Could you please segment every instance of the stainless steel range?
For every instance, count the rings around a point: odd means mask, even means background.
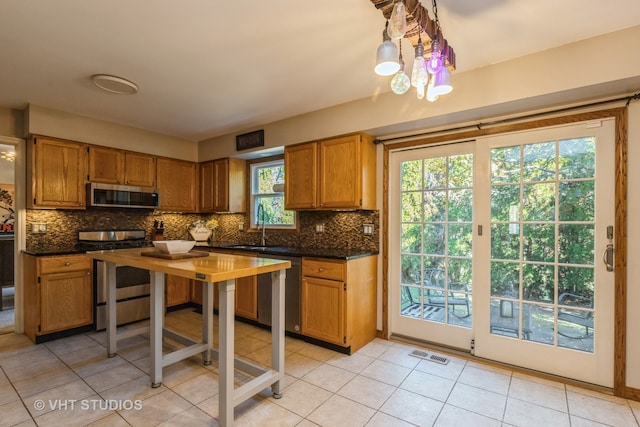
[[[118,325],[129,323],[149,318],[150,296],[149,297],[150,279],[149,271],[129,266],[116,265],[116,293]],[[150,241],[145,240],[146,234],[144,230],[103,230],[101,231],[80,231],[78,237],[78,246],[86,251],[120,249],[152,246]],[[96,298],[95,308],[96,330],[106,329],[106,299],[107,295],[106,264],[101,261],[94,261],[94,294]]]

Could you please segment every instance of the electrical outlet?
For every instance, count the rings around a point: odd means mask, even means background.
[[[324,233],[325,230],[324,225],[325,224],[316,224],[316,233]]]
[[[363,224],[363,233],[366,235],[371,235],[373,234],[374,226],[373,224]]]
[[[240,222],[238,225],[238,230],[240,231],[244,231],[244,222]]]

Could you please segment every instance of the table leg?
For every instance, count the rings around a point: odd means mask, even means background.
[[[203,332],[203,343],[207,345],[207,349],[202,353],[203,359],[203,364],[207,366],[211,365],[211,351],[213,344],[213,288],[214,284],[211,282],[202,282],[202,287],[203,303],[202,310]]]
[[[284,372],[284,359],[285,315],[284,311],[285,303],[285,284],[286,270],[271,272],[272,284],[272,369],[277,372]],[[280,380],[271,385],[274,398],[278,399],[282,397],[280,390]]]
[[[107,296],[107,354],[110,358],[115,356],[117,351],[117,339],[116,298],[116,268],[115,263],[109,262],[105,262],[106,266]]]
[[[223,282],[218,282],[219,290],[219,421],[219,425],[224,426],[228,426],[233,424],[234,416],[234,348],[234,322],[235,288],[235,280],[228,280]]]
[[[151,317],[150,321],[151,325],[150,332],[150,357],[151,365],[150,369],[151,381],[151,387],[156,388],[162,384],[162,362],[163,356],[162,347],[163,339],[164,301],[164,273],[150,271],[151,287],[150,291]]]

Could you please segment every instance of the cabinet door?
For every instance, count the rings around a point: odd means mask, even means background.
[[[124,152],[118,150],[96,146],[89,147],[89,181],[114,184],[124,184],[124,175],[125,157]]]
[[[204,213],[209,213],[214,211],[214,162],[199,163],[199,202],[198,211]]]
[[[91,324],[93,320],[93,303],[92,276],[90,270],[82,270],[66,273],[51,274],[40,276],[40,334],[64,330]]]
[[[172,211],[185,212],[192,212],[196,210],[196,179],[197,165],[192,162],[162,158],[157,158],[157,187],[159,195],[160,209]]]
[[[286,178],[285,179],[285,208],[290,210],[315,208],[317,204],[317,160],[318,154],[317,147],[317,143],[307,143],[293,146],[286,146],[284,156]]]
[[[213,208],[215,212],[229,212],[229,166],[228,159],[223,159],[214,161],[214,204]]]
[[[187,278],[171,275],[166,275],[166,287],[165,285],[166,295],[165,302],[167,307],[169,307],[190,302],[191,294],[191,280]]]
[[[144,187],[155,187],[156,165],[156,160],[154,156],[139,153],[127,152],[125,154],[125,182],[127,185]]]
[[[319,144],[319,157],[320,161],[319,170],[319,206],[323,208],[360,208],[362,201],[362,187],[361,172],[362,174],[360,136],[356,135],[322,141]]]
[[[229,158],[217,160],[213,162],[213,212],[243,212],[246,210],[245,191],[246,186],[245,177],[245,161],[241,159]]]
[[[27,175],[32,184],[28,188],[28,198],[27,203],[29,208],[52,208],[85,209],[85,188],[87,173],[86,145],[77,143],[37,137],[29,145],[29,170]]]
[[[257,276],[240,278],[236,280],[236,296],[235,305],[236,315],[248,319],[257,320]]]
[[[345,297],[344,282],[310,277],[303,277],[302,288],[302,333],[307,336],[343,346],[347,345],[345,325]]]

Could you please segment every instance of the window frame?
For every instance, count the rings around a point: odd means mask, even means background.
[[[248,220],[250,229],[257,230],[261,227],[256,220],[257,208],[256,199],[267,197],[276,197],[280,196],[284,199],[284,189],[282,192],[264,193],[256,193],[255,190],[258,180],[258,171],[261,169],[281,165],[284,169],[284,156],[273,156],[275,157],[261,159],[254,161],[249,164],[249,180],[248,184],[249,204]],[[266,223],[264,228],[268,229],[289,231],[293,231],[297,230],[298,224],[298,213],[294,211],[293,224],[289,225],[285,224],[272,224]]]

